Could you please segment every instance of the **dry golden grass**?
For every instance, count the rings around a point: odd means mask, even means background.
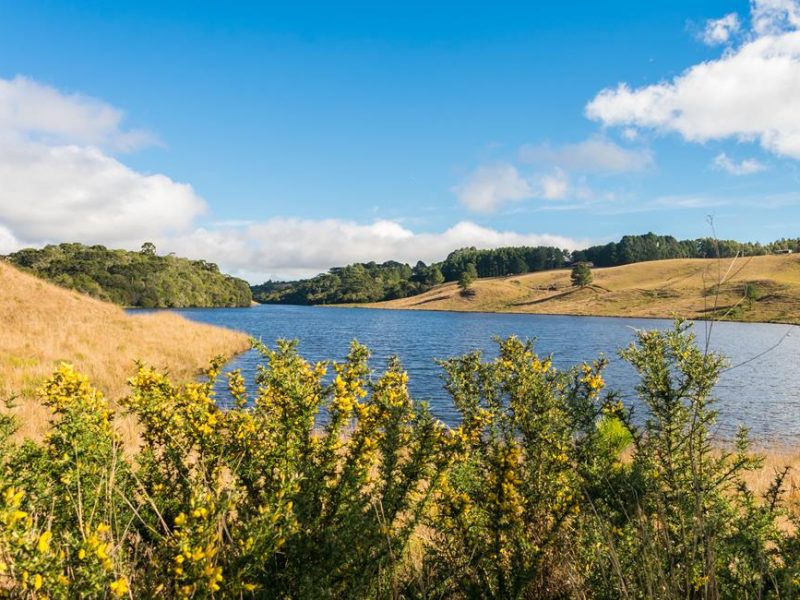
[[[475,294],[469,298],[461,296],[455,283],[447,283],[418,296],[361,306],[403,309],[504,312],[609,316],[715,318],[750,321],[800,323],[800,255],[781,255],[726,259],[681,259],[646,262],[617,267],[593,269],[593,284],[583,289],[573,288],[570,283],[570,270],[566,269],[501,278],[487,278],[476,281],[473,287]],[[744,301],[744,288],[747,283],[756,283],[761,297],[751,304]]]
[[[197,375],[213,356],[220,354],[230,356],[249,348],[248,337],[243,333],[192,322],[174,314],[128,315],[119,307],[52,285],[18,270],[0,260],[0,401],[17,394],[15,411],[21,420],[21,436],[39,437],[47,427],[49,413],[35,398],[36,389],[61,361],[72,363],[111,399],[123,397],[127,391],[126,381],[136,370],[136,359],[168,371],[175,381],[188,381]],[[131,424],[123,419],[120,423],[123,437],[129,440],[136,436]]]

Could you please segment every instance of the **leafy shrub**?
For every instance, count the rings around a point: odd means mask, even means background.
[[[372,377],[366,348],[355,343],[344,363],[309,363],[298,355],[295,343],[279,342],[273,350],[257,344],[263,358],[252,399],[239,372],[227,374],[233,407],[220,410],[213,395],[223,361],[212,361],[204,380],[176,388],[164,374],[140,364],[122,407],[138,419],[139,447],[125,452],[114,426],[115,412],[83,376],[63,364],[41,390],[42,399],[55,413],[50,432],[42,442],[13,443],[14,420],[0,413],[0,595],[35,598],[171,597],[364,598],[737,598],[796,597],[800,578],[800,542],[795,521],[783,501],[785,471],[781,471],[764,497],[758,497],[744,484],[743,473],[758,466],[743,431],[734,449],[726,452],[711,445],[716,414],[711,393],[724,361],[697,349],[690,329],[680,322],[670,331],[642,331],[622,355],[641,375],[637,392],[648,413],[640,428],[613,392],[604,392],[603,360],[562,371],[517,338],[499,341],[499,357],[487,361],[477,352],[442,362],[446,386],[462,419],[458,428],[448,430],[409,397],[406,375],[394,359],[380,377]]]

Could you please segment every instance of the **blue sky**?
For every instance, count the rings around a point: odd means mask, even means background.
[[[573,247],[651,231],[687,238],[708,235],[710,214],[721,237],[766,241],[800,233],[800,91],[790,82],[800,80],[800,10],[794,0],[735,2],[414,3],[126,2],[0,2],[0,182],[0,252],[26,245],[75,240],[134,247],[151,238],[161,250],[209,258],[250,279],[303,276],[352,260],[435,260],[460,245],[490,246],[511,243],[554,243]]]

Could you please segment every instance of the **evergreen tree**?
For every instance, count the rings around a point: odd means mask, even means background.
[[[574,266],[571,273],[571,281],[574,286],[584,288],[592,282],[592,273],[590,268],[587,263],[581,262]]]

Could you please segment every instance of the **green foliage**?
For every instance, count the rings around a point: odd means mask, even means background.
[[[588,264],[582,262],[576,264],[572,269],[570,278],[573,285],[577,287],[585,287],[591,284],[593,278],[591,270]]]
[[[511,337],[500,343],[499,358],[483,363],[478,352],[444,362],[446,386],[461,416],[461,426],[454,431],[457,452],[437,498],[437,509],[430,527],[434,531],[429,551],[449,596],[473,598],[510,598],[568,595],[571,583],[562,577],[582,496],[578,465],[594,435],[583,428],[594,422],[598,395],[603,386],[600,364],[566,372],[557,371],[549,358],[541,360],[529,345]]]
[[[450,253],[440,266],[446,281],[456,281],[469,264],[475,265],[478,277],[491,277],[511,275],[561,268],[567,263],[568,252],[552,247],[508,247],[493,249],[477,249],[473,247],[460,249]]]
[[[327,273],[300,282],[274,282],[270,281],[252,288],[255,300],[259,302],[272,303],[307,304],[361,303],[406,297],[425,291],[437,283],[439,273],[434,267],[429,268],[420,262],[413,270],[409,265],[391,261],[380,264],[374,263],[358,263],[344,267],[333,268]]]
[[[201,260],[192,260],[170,256],[157,256],[154,244],[146,242],[140,252],[110,250],[102,246],[86,246],[79,244],[49,245],[42,249],[24,249],[9,255],[8,260],[19,267],[56,284],[125,306],[152,308],[232,306],[249,306],[253,298],[247,282],[221,273],[217,265]]]
[[[123,453],[115,425],[115,413],[84,377],[62,364],[40,393],[55,415],[50,431],[42,442],[12,443],[14,420],[0,412],[0,596],[39,598],[163,597],[168,598],[743,598],[797,597],[800,588],[800,525],[785,508],[785,469],[762,498],[747,487],[742,474],[759,466],[742,431],[732,451],[711,445],[716,416],[711,392],[725,361],[699,350],[689,327],[679,321],[671,331],[638,331],[635,343],[620,353],[640,375],[637,392],[648,414],[639,428],[614,393],[604,393],[603,360],[562,371],[517,338],[500,340],[498,357],[487,361],[477,352],[443,362],[445,385],[461,418],[457,428],[448,430],[408,395],[407,376],[393,358],[382,375],[372,377],[367,349],[355,342],[344,363],[309,363],[298,355],[295,343],[280,341],[275,350],[256,344],[263,357],[252,399],[238,370],[227,375],[233,407],[220,410],[213,394],[223,360],[213,361],[203,380],[176,388],[166,376],[142,364],[130,382],[131,394],[122,404],[138,422],[141,444]]]
[[[468,263],[464,271],[460,275],[458,279],[458,286],[462,295],[469,295],[471,292],[471,286],[478,277],[477,271],[473,263]]]
[[[600,246],[595,246],[572,253],[572,261],[588,261],[599,267],[615,266],[654,260],[686,258],[729,258],[737,255],[752,256],[771,254],[782,249],[797,250],[800,239],[782,239],[764,246],[760,243],[740,242],[733,240],[719,240],[715,238],[701,238],[693,240],[678,240],[671,236],[659,236],[652,233],[641,235],[626,235],[619,241]]]
[[[761,290],[756,282],[747,282],[744,287],[744,295],[745,299],[752,303],[758,301],[761,296]]]
[[[783,560],[774,548],[783,535],[776,524],[777,506],[773,501],[759,503],[744,483],[742,474],[759,466],[759,460],[751,456],[745,430],[741,432],[733,452],[721,452],[712,446],[711,434],[717,416],[711,392],[725,363],[720,357],[700,351],[686,325],[679,322],[672,331],[638,331],[636,343],[620,354],[640,373],[639,397],[649,410],[643,435],[636,436],[629,480],[631,500],[624,509],[631,517],[612,533],[611,556],[616,558],[619,589],[637,597],[761,598],[773,588]]]

